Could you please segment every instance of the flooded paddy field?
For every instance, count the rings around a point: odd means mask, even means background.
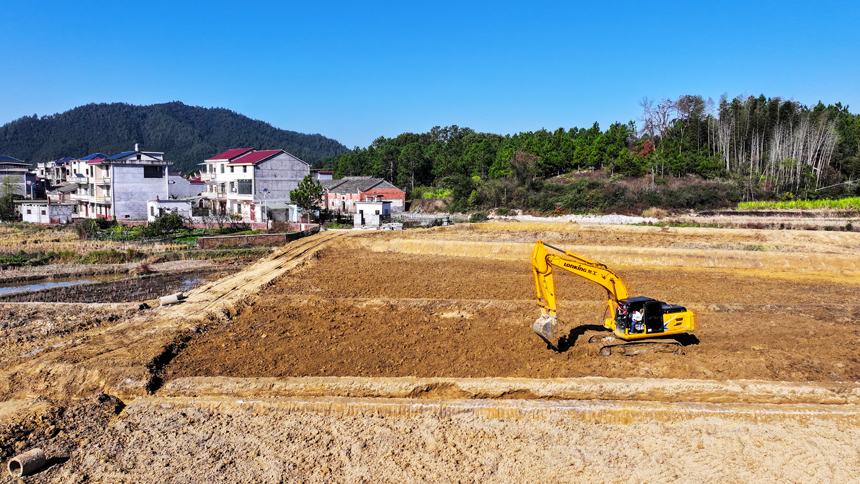
[[[56,280],[20,285],[8,284],[4,287],[0,287],[0,302],[65,302],[88,303],[141,302],[158,298],[171,293],[189,291],[212,277],[219,275],[221,270],[206,270],[180,273],[152,274],[137,276],[126,274],[88,277],[81,279]]]

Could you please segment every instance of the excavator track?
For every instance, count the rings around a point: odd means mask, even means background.
[[[645,354],[666,353],[683,355],[683,345],[677,341],[664,339],[649,339],[632,341],[628,341],[612,336],[598,336],[590,337],[589,343],[598,344],[598,354],[602,356],[612,356],[616,355],[633,356]]]

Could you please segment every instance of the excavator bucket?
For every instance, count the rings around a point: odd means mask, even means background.
[[[538,318],[533,325],[534,332],[546,342],[550,346],[557,351],[559,350],[558,344],[557,327],[557,315],[545,314]]]

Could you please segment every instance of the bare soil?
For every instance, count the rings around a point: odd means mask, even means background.
[[[601,330],[605,296],[603,289],[564,273],[555,282],[561,304],[559,312],[570,348],[560,353],[548,350],[529,328],[539,312],[533,301],[533,280],[528,263],[458,257],[409,255],[334,247],[321,251],[318,258],[247,304],[229,324],[217,327],[194,339],[168,367],[168,378],[191,376],[386,376],[518,377],[541,378],[591,376],[618,377],[642,376],[706,379],[755,379],[789,381],[860,381],[860,302],[856,298],[859,282],[773,279],[752,271],[643,268],[616,268],[634,295],[646,295],[695,310],[698,324],[693,337],[682,339],[685,355],[657,354],[632,357],[601,357],[583,340]]]
[[[702,482],[857,482],[860,432],[860,300],[860,234],[848,232],[696,229],[511,223],[460,226],[395,233],[324,233],[295,242],[242,271],[236,271],[193,290],[182,305],[141,310],[137,304],[2,303],[0,311],[0,459],[39,445],[47,451],[50,465],[26,482]],[[569,274],[558,275],[559,312],[569,346],[562,352],[551,351],[529,329],[538,313],[527,255],[538,238],[605,263],[622,277],[633,295],[645,295],[690,308],[697,314],[697,331],[684,340],[684,355],[598,356],[586,339],[601,332],[605,292]]]

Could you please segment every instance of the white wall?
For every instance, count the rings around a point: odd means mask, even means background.
[[[192,215],[192,202],[184,200],[150,200],[146,202],[147,212],[147,222],[153,222],[157,218],[162,215],[173,213],[190,219]]]
[[[172,198],[183,198],[197,195],[206,191],[206,184],[193,184],[187,179],[179,175],[168,175],[168,195]]]
[[[20,208],[22,216],[22,220],[25,222],[47,224],[51,223],[51,219],[59,219],[59,223],[68,223],[71,221],[73,205],[29,204],[23,203]]]

